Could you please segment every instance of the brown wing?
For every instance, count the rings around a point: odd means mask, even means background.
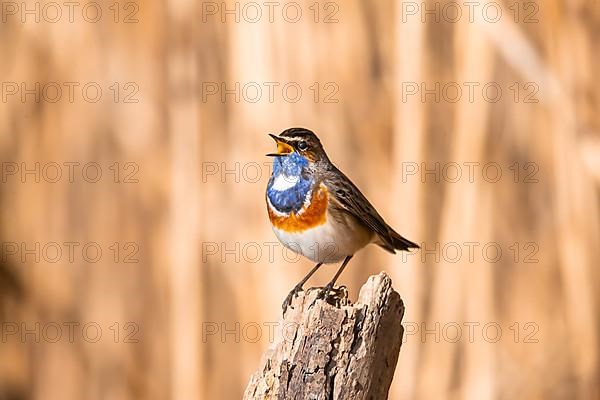
[[[354,184],[340,171],[334,166],[326,175],[324,182],[330,192],[333,202],[333,206],[339,207],[355,216],[359,221],[372,230],[378,235],[382,242],[381,246],[394,254],[394,241],[392,235],[393,230],[387,224],[372,205]]]

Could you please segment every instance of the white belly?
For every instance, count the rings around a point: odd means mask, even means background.
[[[301,254],[313,261],[327,263],[334,263],[342,261],[347,256],[352,255],[371,241],[372,233],[361,225],[351,220],[347,220],[343,223],[332,218],[329,214],[325,223],[314,228],[311,228],[301,232],[287,232],[274,227],[273,229],[280,242],[286,247],[297,253]]]

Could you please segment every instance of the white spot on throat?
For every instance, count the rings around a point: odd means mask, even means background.
[[[272,189],[278,191],[284,191],[289,189],[295,186],[300,180],[300,176],[287,176],[284,174],[278,174],[275,178],[272,185]]]

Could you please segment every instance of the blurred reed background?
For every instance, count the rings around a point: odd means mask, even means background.
[[[87,2],[78,3],[70,23],[66,5],[58,22],[45,2],[3,3],[0,46],[3,99],[0,108],[0,151],[2,163],[0,240],[3,244],[0,271],[0,399],[239,399],[276,325],[284,296],[312,265],[308,260],[292,259],[276,242],[266,215],[264,193],[269,171],[265,154],[274,148],[266,134],[296,125],[318,132],[331,158],[348,174],[397,230],[430,252],[394,257],[373,246],[358,254],[342,277],[353,299],[368,276],[385,269],[406,303],[406,334],[390,399],[599,399],[599,272],[600,84],[600,4],[593,0],[522,2],[477,2],[471,23],[467,6],[460,2],[461,18],[445,2],[359,1],[329,2],[297,1],[303,15],[293,24],[296,6],[282,17],[286,2],[278,3],[270,23],[267,6],[260,2],[261,18],[245,2],[237,3],[239,23],[223,9],[235,10],[236,4],[172,0],[137,3],[93,3],[103,11],[97,23],[81,17]],[[23,90],[35,89],[35,83],[58,82],[64,93],[56,102],[52,85],[37,99]],[[486,4],[503,7],[497,23],[481,18]],[[309,283],[320,286],[329,280],[336,266],[324,267]],[[457,102],[451,86],[422,98],[424,91],[453,82],[463,89]],[[82,255],[83,246],[103,250],[100,258]],[[62,179],[52,182],[54,162],[62,166]],[[78,82],[71,102],[65,82]],[[103,93],[98,102],[89,100],[98,85]],[[41,20],[22,12],[25,6],[35,14],[38,3]],[[72,181],[65,163],[78,163]],[[71,261],[65,243],[78,243]],[[494,86],[503,89],[500,100],[493,102]],[[81,89],[89,82],[96,83],[85,98]],[[421,175],[438,163],[441,173]],[[485,100],[483,85],[494,83]],[[87,8],[87,19],[94,19],[95,8]],[[467,84],[476,84],[471,102]],[[463,177],[454,180],[458,164]],[[256,84],[263,90],[256,102]],[[99,166],[103,177],[93,181]]]

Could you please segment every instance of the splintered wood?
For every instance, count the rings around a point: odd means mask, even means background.
[[[309,289],[307,293],[301,292],[286,312],[275,341],[265,353],[259,369],[251,378],[244,396],[245,400],[274,399],[316,399],[354,400],[367,399],[378,400],[387,398],[400,350],[403,332],[401,322],[404,312],[404,306],[399,294],[393,290],[391,279],[384,273],[370,277],[360,291],[356,304],[335,306],[317,298],[318,289]]]

